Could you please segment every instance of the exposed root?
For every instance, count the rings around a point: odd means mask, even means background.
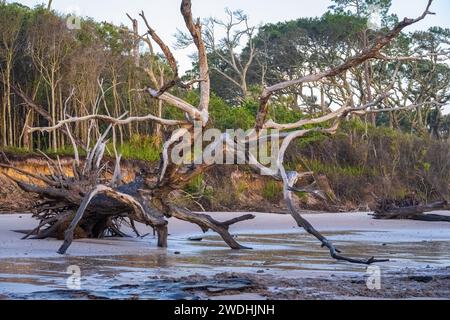
[[[109,187],[102,185],[98,185],[84,198],[75,216],[65,234],[65,238],[64,242],[58,251],[59,254],[65,254],[73,240],[73,235],[76,228],[83,217],[89,205],[96,196],[100,194],[105,194],[110,198],[118,201],[123,204],[127,205],[133,212],[136,216],[148,225],[155,227],[158,231],[159,229],[158,236],[167,237],[167,226],[167,221],[153,217],[146,211],[141,203],[131,196],[117,191]],[[167,243],[167,239],[158,239],[158,244],[162,245]]]

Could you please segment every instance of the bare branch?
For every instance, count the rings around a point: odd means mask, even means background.
[[[183,111],[189,115],[192,120],[197,120],[202,122],[206,124],[208,121],[208,115],[201,112],[196,108],[185,101],[177,97],[166,92],[160,95],[159,91],[149,88],[145,89],[153,98],[161,100]]]
[[[173,126],[183,125],[187,123],[184,121],[163,119],[152,115],[149,115],[141,117],[130,117],[126,119],[121,120],[116,118],[104,115],[87,115],[89,116],[77,117],[71,117],[64,120],[59,121],[55,126],[48,127],[44,127],[30,128],[28,132],[51,132],[60,129],[64,126],[71,123],[85,122],[94,120],[98,120],[106,122],[111,124],[118,125],[124,125],[129,124],[135,122],[140,122],[153,121],[159,123],[163,125]]]
[[[207,232],[210,229],[218,233],[229,246],[233,249],[250,249],[241,245],[230,235],[229,230],[230,225],[243,221],[248,220],[254,219],[256,217],[253,215],[247,215],[224,222],[217,221],[210,216],[205,214],[200,214],[194,213],[184,209],[179,208],[175,206],[171,206],[171,210],[172,214],[175,218],[197,224],[201,228],[203,232]]]
[[[353,67],[361,64],[370,59],[376,59],[378,56],[380,51],[388,45],[394,38],[398,36],[403,29],[424,19],[427,15],[432,14],[429,10],[433,0],[429,0],[427,7],[421,16],[415,19],[406,18],[395,26],[394,28],[382,36],[379,36],[371,46],[365,49],[359,54],[351,58],[346,62],[338,67],[332,68],[326,71],[315,74],[311,74],[296,80],[287,81],[265,88],[260,98],[260,106],[256,123],[256,128],[258,131],[262,129],[268,112],[268,103],[273,94],[295,85],[310,82],[316,82],[327,77],[333,77],[343,73]]]
[[[176,60],[170,49],[159,36],[156,32],[156,31],[152,29],[145,15],[144,11],[142,11],[139,15],[143,20],[148,30],[148,32],[154,41],[156,42],[163,52],[169,64],[172,69],[175,78],[178,78],[178,68]]]
[[[192,15],[191,4],[191,0],[182,0],[181,8],[181,12],[184,18],[187,27],[191,35],[198,50],[199,60],[200,78],[205,80],[200,83],[200,99],[199,110],[203,112],[208,112],[209,107],[210,93],[210,85],[209,70],[206,47],[204,42],[202,38],[202,27],[200,21],[194,23]]]

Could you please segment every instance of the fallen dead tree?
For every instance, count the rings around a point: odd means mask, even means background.
[[[420,202],[413,199],[408,199],[401,201],[383,199],[378,201],[374,216],[375,219],[383,219],[387,220],[394,219],[406,219],[423,221],[434,222],[450,222],[450,215],[429,214],[429,212],[442,211],[450,211],[450,204],[446,201],[439,201],[428,204],[420,204]]]
[[[0,167],[16,170],[23,175],[28,177],[30,182],[21,181],[4,173],[6,177],[15,182],[23,191],[38,194],[42,200],[33,209],[35,218],[40,221],[39,225],[34,229],[28,232],[24,239],[31,237],[35,239],[53,238],[62,238],[66,241],[59,251],[64,253],[74,238],[101,238],[108,235],[115,236],[127,236],[120,230],[123,223],[127,223],[140,236],[133,224],[137,222],[150,226],[158,233],[158,245],[162,247],[167,246],[167,222],[162,215],[157,213],[146,201],[145,197],[141,196],[139,190],[145,186],[142,176],[138,175],[134,182],[123,185],[119,166],[120,156],[116,160],[117,165],[112,173],[108,162],[102,162],[106,147],[105,138],[111,127],[99,139],[92,149],[89,149],[85,160],[81,161],[78,155],[78,148],[74,142],[75,157],[71,173],[64,170],[59,157],[55,160],[45,156],[50,174],[46,175],[30,173],[12,166],[5,157],[5,163],[0,163]],[[113,177],[107,179],[108,174]]]
[[[140,222],[154,228],[158,236],[158,247],[167,247],[167,220],[172,217],[198,225],[204,232],[211,230],[219,234],[231,249],[248,249],[236,241],[229,231],[230,225],[252,219],[254,215],[246,215],[224,222],[218,221],[206,214],[198,214],[176,206],[171,200],[172,193],[185,187],[192,179],[217,164],[198,160],[194,154],[188,163],[176,163],[170,156],[175,147],[184,137],[189,136],[187,143],[190,150],[195,148],[198,137],[197,126],[205,128],[209,122],[210,83],[207,52],[203,38],[201,22],[193,20],[190,0],[181,0],[181,11],[187,28],[197,49],[199,64],[199,78],[184,84],[179,77],[177,64],[171,50],[151,27],[144,14],[140,15],[149,31],[144,36],[133,34],[136,38],[146,42],[151,47],[154,42],[160,47],[173,74],[173,79],[165,83],[158,81],[152,67],[143,70],[148,74],[151,86],[139,91],[180,110],[186,115],[184,120],[167,119],[150,114],[143,117],[125,117],[115,118],[108,115],[94,114],[82,117],[68,117],[49,127],[33,128],[29,132],[53,132],[60,129],[66,131],[75,149],[73,175],[64,174],[58,161],[48,160],[51,174],[46,176],[30,173],[26,173],[34,183],[16,182],[24,191],[35,193],[45,200],[36,207],[36,216],[40,221],[39,226],[28,235],[38,238],[52,237],[64,230],[64,242],[59,250],[61,254],[65,253],[76,236],[101,237],[110,234],[124,236],[120,230],[120,224],[127,221],[133,229],[134,222]],[[372,44],[342,64],[298,79],[284,82],[265,88],[260,96],[260,105],[254,129],[245,142],[224,132],[212,145],[203,145],[204,151],[221,150],[224,157],[231,155],[236,163],[248,165],[257,172],[283,182],[283,196],[290,213],[297,224],[319,240],[323,247],[327,248],[334,259],[356,263],[369,264],[388,260],[350,258],[345,256],[326,238],[302,217],[300,210],[294,204],[292,194],[297,191],[317,193],[316,189],[298,187],[298,183],[304,176],[312,176],[312,172],[287,171],[284,165],[285,153],[292,142],[314,133],[335,134],[342,120],[353,114],[363,114],[379,111],[373,108],[389,97],[392,88],[397,80],[397,71],[393,77],[392,84],[373,101],[358,107],[349,102],[336,110],[294,123],[280,124],[268,119],[270,99],[276,94],[281,94],[285,89],[309,83],[315,83],[344,74],[350,69],[358,66],[371,59],[385,59],[381,51],[407,27],[422,20],[428,15],[432,0],[430,0],[423,14],[415,19],[405,18],[391,30],[376,37]],[[115,148],[115,128],[135,122],[150,122],[164,126],[171,135],[164,143],[159,167],[152,170],[140,172],[136,180],[130,184],[123,184],[120,178],[120,157]],[[244,146],[249,141],[261,143],[272,139],[271,129],[279,130],[275,137],[281,139],[281,147],[276,156],[275,167],[267,167]],[[78,145],[70,130],[71,126],[81,122],[88,122],[98,137],[94,147],[88,148],[86,160],[81,161],[78,152]],[[175,86],[189,91],[194,85],[198,86],[200,101],[196,107],[168,92]],[[107,138],[111,133],[116,162],[111,167],[102,160],[107,144]],[[413,109],[425,104],[439,102],[427,101],[401,108],[402,110]],[[99,122],[110,124],[104,134],[99,133]],[[386,113],[397,109],[384,109]],[[86,147],[92,145],[88,140]]]

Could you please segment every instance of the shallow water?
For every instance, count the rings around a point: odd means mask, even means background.
[[[297,277],[318,277],[323,278],[350,275],[366,274],[366,266],[333,261],[316,240],[305,234],[298,234],[242,235],[238,237],[240,242],[251,246],[254,250],[233,251],[226,248],[217,236],[205,236],[201,242],[179,239],[179,252],[168,250],[151,250],[148,255],[135,255],[88,257],[64,257],[41,259],[10,259],[0,260],[0,297],[11,299],[199,299],[205,296],[197,294],[195,289],[200,289],[206,292],[220,292],[228,288],[244,289],[253,285],[246,280],[236,277],[223,283],[204,280],[199,282],[192,275],[212,276],[221,273],[227,272],[271,275],[282,278]],[[376,242],[378,232],[351,232],[327,233],[328,238],[336,239],[335,243],[346,255],[354,257],[367,257],[388,258],[393,260],[379,265],[384,273],[394,273],[406,268],[440,268],[450,266],[450,242],[406,242],[384,243]],[[81,287],[74,290],[68,289],[67,282],[70,276],[67,272],[69,266],[78,266],[81,271]]]

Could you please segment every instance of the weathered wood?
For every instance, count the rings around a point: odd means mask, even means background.
[[[151,115],[125,119],[96,114],[83,117],[69,117],[48,128],[35,128],[30,131],[48,131],[65,130],[72,140],[68,123],[90,122],[91,126],[98,130],[100,121],[110,124],[93,148],[87,142],[87,156],[83,167],[77,157],[74,163],[74,177],[68,177],[61,168],[60,164],[48,158],[51,174],[43,179],[44,186],[29,184],[12,179],[25,191],[36,193],[46,201],[36,207],[36,216],[41,222],[35,232],[38,237],[52,236],[61,229],[65,229],[64,242],[59,251],[64,254],[72,242],[78,229],[88,237],[101,237],[109,230],[115,234],[121,234],[115,222],[125,218],[146,224],[154,228],[158,236],[158,246],[167,247],[167,218],[173,217],[196,224],[205,232],[212,230],[220,235],[232,249],[249,249],[238,243],[228,230],[231,225],[243,221],[253,219],[254,215],[247,215],[224,222],[220,222],[205,214],[198,214],[174,206],[169,200],[171,192],[183,188],[192,179],[210,167],[207,163],[199,165],[195,161],[190,165],[173,163],[169,155],[175,144],[187,133],[191,134],[191,147],[195,147],[195,124],[199,122],[205,127],[209,120],[210,83],[208,58],[200,21],[193,18],[191,0],[181,0],[181,14],[196,46],[199,59],[199,78],[200,101],[197,107],[168,92],[173,86],[184,87],[178,77],[177,64],[169,48],[150,26],[144,14],[141,14],[151,37],[160,47],[174,73],[174,78],[166,83],[157,84],[154,73],[149,72],[154,88],[142,88],[139,92],[147,92],[153,98],[171,105],[186,114],[186,121],[169,120]],[[381,52],[406,27],[422,20],[428,15],[432,0],[429,0],[425,11],[416,19],[404,19],[393,28],[375,39],[373,44],[341,65],[301,78],[272,85],[262,92],[252,140],[265,141],[260,129],[277,128],[285,132],[277,136],[283,140],[275,169],[266,167],[249,154],[244,154],[245,163],[276,179],[283,181],[285,201],[294,220],[309,233],[317,238],[335,259],[355,263],[369,264],[387,260],[349,258],[341,255],[339,250],[304,218],[293,204],[292,193],[301,174],[294,172],[286,172],[284,165],[284,154],[292,142],[309,134],[320,132],[326,134],[335,134],[342,119],[353,113],[364,114],[371,108],[385,100],[392,88],[388,87],[385,92],[372,102],[356,108],[343,105],[336,111],[310,119],[290,124],[277,124],[272,121],[266,121],[270,100],[273,95],[290,87],[338,76],[370,59],[383,59]],[[116,164],[112,181],[106,179],[106,164],[102,163],[108,133],[112,128],[115,145],[115,126],[140,121],[152,121],[168,127],[183,129],[172,131],[164,144],[159,170],[137,178],[132,184],[120,185],[120,157],[115,147]],[[219,142],[224,148],[224,152],[236,152],[242,158],[238,143],[224,134]],[[27,100],[29,106],[45,117],[43,109]],[[420,211],[428,209],[423,207],[410,210]],[[324,129],[326,123],[333,123]],[[313,126],[306,130],[305,125]],[[47,229],[41,230],[47,224]]]
[[[133,211],[127,215],[133,219],[144,223],[153,227],[157,228],[159,237],[167,237],[167,222],[162,218],[153,217],[150,212],[147,212],[144,207],[138,200],[127,194],[119,192],[111,188],[104,185],[98,185],[87,195],[86,195],[69,227],[65,233],[65,239],[63,244],[57,252],[64,255],[73,241],[73,233],[83,217],[90,203],[98,194],[106,194],[110,199],[114,199],[128,206]],[[167,243],[167,239],[159,239],[157,243],[162,245]]]
[[[54,122],[53,121],[51,116],[47,110],[42,106],[38,104],[17,86],[15,85],[11,85],[11,88],[17,96],[19,96],[24,102],[25,106],[29,108],[34,111],[45,119],[50,123]],[[83,147],[81,148],[86,149],[86,147],[82,140],[75,137],[74,138],[74,139],[78,146]],[[69,136],[69,131],[65,128],[61,128],[60,131],[66,135]],[[3,81],[1,77],[0,78],[0,82],[2,82]]]
[[[450,215],[428,214],[426,213],[437,211],[450,211],[450,204],[446,201],[440,201],[424,205],[419,204],[415,205],[400,206],[396,206],[395,201],[380,200],[377,209],[375,210],[374,219],[406,219],[423,221],[434,222],[450,222]]]
[[[342,64],[336,67],[332,67],[325,71],[304,76],[304,77],[279,83],[266,88],[264,90],[260,97],[260,104],[256,122],[256,128],[258,131],[264,128],[264,127],[269,109],[269,101],[274,94],[290,87],[306,83],[316,82],[326,78],[334,77],[343,73],[353,67],[360,65],[369,60],[380,58],[380,51],[388,45],[407,27],[416,23],[424,19],[427,15],[434,14],[429,11],[433,0],[429,0],[426,8],[420,17],[413,19],[406,18],[398,23],[395,27],[382,36],[377,37],[376,41],[369,47],[365,47],[362,52],[352,57]]]
[[[312,235],[322,243],[322,247],[328,248],[331,256],[335,259],[339,261],[344,261],[357,264],[362,264],[369,265],[375,263],[381,262],[385,262],[390,261],[387,259],[377,259],[374,257],[367,259],[358,259],[347,257],[341,254],[341,251],[335,247],[331,241],[330,241],[314,228],[312,224],[308,220],[304,219],[298,210],[293,204],[291,187],[292,189],[298,179],[298,174],[295,172],[286,172],[282,173],[285,183],[284,197],[290,213],[299,226],[307,232]]]
[[[239,244],[235,239],[229,232],[229,228],[231,225],[242,221],[254,219],[256,217],[250,214],[246,215],[223,222],[219,222],[208,215],[195,213],[189,211],[172,205],[170,207],[172,216],[178,219],[196,224],[201,228],[204,233],[208,232],[210,229],[218,233],[227,244],[231,248],[236,250],[241,249],[251,249]]]

